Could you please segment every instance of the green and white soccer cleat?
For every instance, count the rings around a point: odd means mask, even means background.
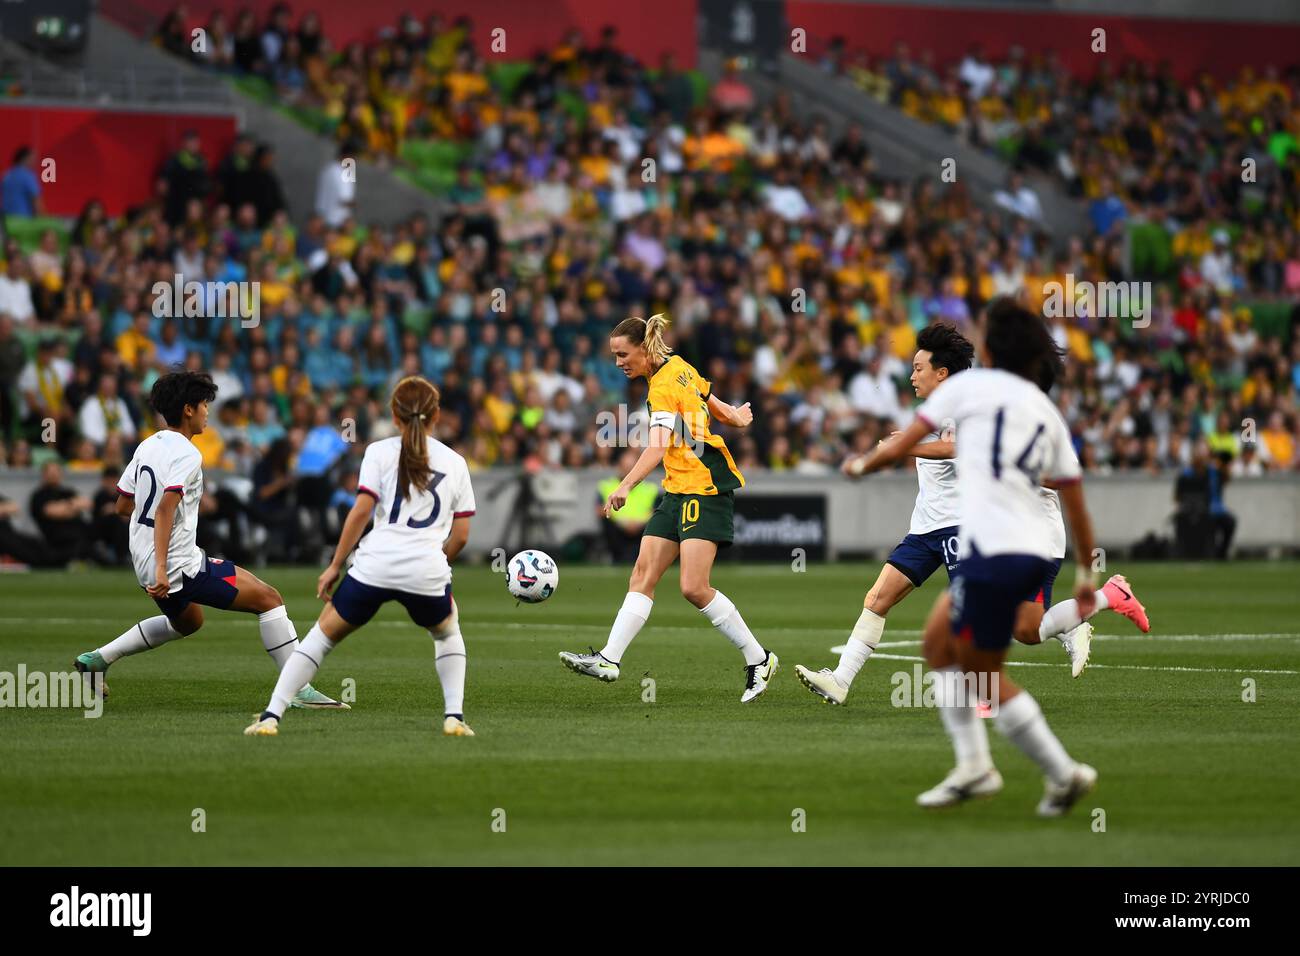
[[[104,676],[109,666],[98,651],[91,651],[79,655],[74,662],[74,668],[81,674],[88,689],[97,696],[106,699],[109,693],[108,687]]]
[[[979,770],[958,767],[953,769],[937,786],[917,796],[916,801],[919,806],[928,809],[936,809],[950,807],[977,797],[989,797],[1003,789],[1003,781],[999,772],[994,768]]]
[[[600,653],[590,649],[590,653],[585,654],[570,652],[559,652],[559,658],[566,667],[574,672],[595,678],[604,682],[612,682],[618,679],[620,672],[619,665],[604,658]]]
[[[1086,621],[1060,637],[1060,641],[1070,657],[1073,678],[1078,678],[1088,664],[1090,656],[1090,648],[1093,631],[1093,626]]]
[[[800,664],[795,664],[796,674],[801,683],[812,692],[821,698],[823,702],[834,705],[842,705],[846,698],[849,688],[840,683],[830,668],[824,668],[816,673]]]
[[[1075,765],[1070,777],[1065,783],[1058,784],[1049,779],[1045,779],[1044,795],[1037,807],[1038,816],[1051,818],[1065,815],[1079,799],[1095,787],[1098,777],[1097,771],[1093,767],[1080,763]]]
[[[350,704],[335,700],[318,691],[309,684],[304,686],[292,700],[290,706],[294,708],[307,709],[350,709]]]
[[[776,654],[765,649],[766,657],[761,664],[745,666],[746,676],[745,688],[741,698],[742,703],[750,702],[761,696],[766,690],[770,682],[779,670],[779,659]]]

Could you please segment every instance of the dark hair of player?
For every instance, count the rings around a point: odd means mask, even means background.
[[[1064,370],[1062,353],[1042,320],[1008,296],[1001,296],[991,301],[986,314],[984,336],[985,345],[994,367],[1010,372],[1037,384],[1045,392],[1050,391]]]
[[[916,345],[918,350],[924,350],[931,353],[930,363],[933,367],[946,369],[950,375],[969,369],[973,363],[974,348],[971,342],[957,330],[955,326],[949,323],[935,322],[923,329],[917,337]]]
[[[169,426],[179,426],[186,406],[198,406],[203,402],[213,402],[217,393],[217,387],[208,373],[182,370],[166,373],[155,382],[150,395],[150,406],[163,417]]]

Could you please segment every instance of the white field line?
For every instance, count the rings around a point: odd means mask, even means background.
[[[1262,633],[1194,634],[1094,634],[1093,641],[1159,642],[1204,642],[1282,640],[1300,640],[1300,632],[1267,632]],[[606,621],[588,624],[571,623],[531,622],[473,616],[466,618],[466,626],[477,629],[492,628],[527,630],[609,629]],[[0,625],[79,625],[87,627],[124,628],[133,623],[125,617],[109,619],[58,617],[0,617]],[[891,629],[887,632],[891,636],[910,638],[906,640],[881,642],[879,648],[918,646],[923,632],[918,629]],[[204,627],[247,626],[254,619],[251,615],[207,617]],[[707,628],[705,622],[692,625],[646,625],[651,630],[691,632]],[[408,620],[372,621],[367,627],[419,629]],[[803,628],[803,633],[843,633],[840,628]],[[294,621],[296,626],[310,628],[315,619],[299,619]],[[830,648],[832,653],[841,653],[846,645],[841,644]]]
[[[1107,669],[1149,671],[1207,673],[1300,675],[1300,671],[1294,670],[1254,668],[1250,669],[1230,668],[1203,668],[1180,666],[1125,665],[1088,663],[1088,669]],[[1041,667],[1058,668],[1071,666],[1068,662],[1056,664],[1045,662],[1015,661],[1006,661],[1005,666]],[[923,663],[924,659],[918,656],[886,654],[873,654],[875,658],[882,659]]]

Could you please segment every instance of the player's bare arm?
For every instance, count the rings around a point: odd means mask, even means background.
[[[1085,504],[1081,480],[1061,485],[1058,491],[1075,542],[1076,570],[1076,579],[1074,595],[1082,615],[1090,614],[1096,606],[1096,577],[1091,566],[1094,550],[1094,538],[1091,520]]]
[[[898,461],[909,454],[909,450],[916,446],[933,428],[927,423],[918,419],[905,429],[879,444],[876,448],[866,455],[847,459],[841,469],[851,477],[861,476],[880,469]]]
[[[158,598],[166,597],[170,590],[167,567],[167,560],[171,536],[176,512],[182,499],[181,493],[174,490],[168,490],[163,493],[155,512],[154,527],[155,583],[145,590],[151,597]]]
[[[345,521],[331,562],[318,578],[317,597],[322,600],[328,600],[330,592],[341,575],[344,562],[357,545],[373,515],[375,504],[374,497],[363,492],[358,495]]]
[[[673,435],[667,427],[651,427],[649,434],[649,443],[631,470],[607,500],[603,509],[606,519],[623,507],[631,490],[657,468],[661,465]]]
[[[443,545],[443,551],[450,563],[463,549],[468,542],[470,529],[470,520],[468,516],[454,518],[449,536]]]
[[[749,401],[739,406],[733,406],[710,394],[707,404],[710,415],[718,421],[731,426],[741,428],[747,427],[753,422],[753,415]]]

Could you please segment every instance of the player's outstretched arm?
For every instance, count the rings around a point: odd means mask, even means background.
[[[845,461],[842,470],[852,477],[861,476],[894,463],[906,456],[932,429],[931,425],[918,418],[911,425],[882,442],[872,451],[866,455],[852,458]]]
[[[949,439],[941,439],[936,441],[920,443],[910,448],[906,453],[907,457],[912,457],[937,460],[948,460],[956,457],[955,440]],[[901,435],[901,431],[891,432],[891,439]]]
[[[713,418],[725,424],[741,428],[747,427],[753,422],[753,415],[750,403],[746,402],[740,406],[733,406],[719,399],[711,394],[707,403],[709,411]]]
[[[603,508],[603,514],[607,518],[623,507],[631,490],[644,479],[662,463],[673,434],[667,427],[653,426],[649,430],[649,443],[635,464],[616,489],[610,495]]]
[[[1085,620],[1095,607],[1096,576],[1092,569],[1094,549],[1094,532],[1083,494],[1082,480],[1059,485],[1058,493],[1074,539],[1076,564],[1075,596],[1081,614]]]
[[[323,600],[328,600],[330,591],[342,572],[343,563],[358,543],[374,512],[375,502],[372,496],[363,492],[358,494],[353,506],[344,522],[332,561],[318,579],[317,597]]]

